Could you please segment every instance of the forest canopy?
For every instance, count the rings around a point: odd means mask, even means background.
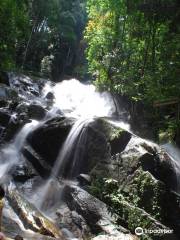
[[[166,99],[180,96],[180,83],[179,78],[180,68],[179,63],[180,41],[179,31],[180,13],[179,1],[175,0],[138,0],[134,1],[126,0],[49,0],[1,0],[0,9],[0,68],[4,70],[19,70],[40,73],[57,81],[66,76],[80,77],[87,74],[86,61],[84,55],[85,47],[89,71],[91,78],[95,80],[96,86],[101,90],[106,90],[123,95],[129,96],[134,101],[144,101],[151,104],[154,100]]]
[[[45,0],[1,0],[0,9],[0,68],[6,70],[20,69],[23,70],[37,72],[42,72],[46,75],[51,77],[56,80],[63,74],[72,74],[73,70],[77,61],[77,49],[79,49],[80,40],[82,39],[82,34],[86,20],[85,1],[77,0]]]
[[[158,99],[166,99],[169,97],[180,97],[179,64],[180,43],[179,28],[180,16],[179,1],[175,0],[138,0],[134,1],[124,0],[88,0],[88,7],[87,5],[89,19],[85,33],[85,37],[88,43],[87,56],[89,63],[89,70],[94,76],[96,80],[96,85],[102,90],[107,90],[129,96],[134,100],[144,100],[148,102]]]

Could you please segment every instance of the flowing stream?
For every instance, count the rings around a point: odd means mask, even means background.
[[[35,201],[34,204],[41,208],[44,203],[49,201],[50,204],[46,204],[46,208],[53,203],[58,201],[56,200],[60,198],[59,193],[62,187],[56,179],[65,177],[72,180],[74,176],[77,176],[79,167],[80,167],[86,149],[87,127],[90,122],[92,122],[94,117],[105,117],[110,118],[117,111],[114,100],[110,94],[106,92],[100,93],[95,90],[95,86],[88,84],[83,84],[74,78],[70,80],[64,80],[64,81],[53,86],[51,83],[47,83],[42,91],[42,95],[41,98],[37,97],[37,99],[29,99],[30,103],[36,100],[44,106],[46,96],[49,92],[53,94],[54,98],[53,103],[45,117],[41,122],[33,120],[25,125],[10,144],[6,145],[1,151],[0,160],[1,169],[0,178],[1,183],[8,183],[10,180],[12,172],[16,165],[20,164],[23,159],[21,151],[28,135],[47,120],[59,113],[59,111],[67,117],[72,117],[76,119],[75,123],[62,147],[59,151],[59,154],[56,160],[50,176],[46,183],[39,187],[36,193],[40,201]],[[67,170],[66,166],[68,162],[71,162],[71,168]],[[13,121],[16,116],[12,113],[11,121]],[[52,198],[48,198],[49,192],[51,192]],[[26,99],[24,95],[22,99]]]
[[[56,203],[61,203],[63,188],[67,181],[74,181],[74,178],[82,171],[80,171],[82,163],[85,157],[87,137],[88,133],[88,126],[92,123],[94,118],[99,117],[105,117],[110,123],[127,130],[130,131],[130,125],[121,119],[115,120],[113,119],[114,113],[117,113],[117,111],[113,97],[107,92],[102,93],[96,92],[95,87],[89,84],[83,84],[74,78],[70,80],[65,80],[62,82],[54,85],[47,83],[42,91],[42,97],[37,100],[44,104],[47,94],[51,93],[54,97],[52,104],[45,117],[42,121],[37,121],[33,120],[25,125],[10,144],[6,145],[0,152],[0,165],[1,169],[0,176],[0,183],[9,184],[11,178],[11,174],[16,165],[20,164],[23,159],[21,151],[29,134],[44,123],[44,122],[60,113],[68,117],[73,117],[75,122],[68,135],[63,145],[59,150],[59,154],[51,171],[50,177],[39,186],[34,193],[34,194],[30,200],[35,206],[50,216],[50,215],[56,207]],[[173,161],[173,165],[176,172],[177,184],[178,192],[180,192],[180,150],[171,144],[166,144],[162,146],[168,153]],[[121,109],[117,109],[120,116],[121,114]],[[14,115],[12,115],[11,121],[14,121]]]
[[[38,121],[32,120],[32,122],[26,124],[15,137],[14,141],[6,146],[1,150],[0,157],[0,165],[1,169],[0,176],[0,181],[1,183],[5,183],[7,181],[10,176],[8,173],[12,170],[13,167],[20,163],[21,157],[21,150],[28,135],[31,132],[37,127],[38,123]]]
[[[177,193],[179,193],[180,195],[180,149],[175,145],[171,143],[165,143],[167,144],[163,144],[162,146],[166,151],[168,153],[172,160],[173,167],[175,171],[176,175],[176,179],[177,183],[175,184],[177,184],[176,189]]]
[[[58,108],[63,112],[64,116],[73,117],[77,119],[70,132],[67,137],[67,138],[59,152],[58,156],[56,160],[50,176],[45,185],[40,189],[41,193],[40,200],[38,204],[40,208],[44,210],[49,208],[56,202],[58,197],[60,197],[57,190],[58,188],[61,192],[59,184],[55,179],[59,177],[65,177],[71,180],[78,175],[81,164],[82,163],[85,151],[87,135],[87,127],[90,122],[92,122],[94,117],[111,117],[116,110],[113,99],[111,95],[107,93],[99,93],[95,91],[95,86],[91,85],[86,85],[81,83],[75,79],[70,80],[66,80],[53,86],[47,84],[44,88],[43,92],[43,96],[47,96],[48,92],[53,92],[55,98],[53,108],[49,111],[54,114]],[[69,161],[71,166],[68,170],[66,166]],[[51,191],[51,198],[49,198],[49,194]]]

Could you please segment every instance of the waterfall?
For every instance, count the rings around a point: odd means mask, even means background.
[[[71,178],[75,175],[76,175],[77,170],[77,166],[80,164],[84,154],[86,144],[87,132],[87,127],[89,123],[93,121],[92,119],[81,119],[76,121],[67,137],[67,138],[62,147],[57,158],[53,168],[52,171],[51,177],[53,178],[57,178],[59,176],[63,176],[66,165],[70,161],[71,166],[69,166],[68,173],[69,174],[65,174],[70,178]]]
[[[48,209],[54,206],[57,200],[61,198],[61,194],[57,191],[61,192],[63,186],[60,186],[56,180],[57,178],[62,177],[60,178],[66,177],[68,180],[71,179],[79,174],[81,169],[81,166],[86,148],[87,130],[88,124],[94,120],[92,119],[80,119],[75,122],[62,147],[55,162],[54,166],[51,172],[51,175],[46,183],[43,187],[43,189],[38,189],[38,191],[41,191],[40,198],[41,199],[38,204],[40,209]]]
[[[88,130],[88,125],[92,122],[94,117],[104,117],[111,118],[116,111],[113,98],[109,93],[105,92],[102,93],[96,92],[95,86],[88,84],[83,84],[74,78],[70,80],[66,80],[53,86],[51,83],[47,83],[44,88],[42,96],[44,97],[50,92],[54,94],[54,103],[52,108],[50,111],[51,113],[55,113],[57,109],[61,110],[65,116],[70,117],[74,117],[76,121],[69,133],[64,143],[59,152],[58,156],[52,169],[50,177],[44,185],[38,189],[39,195],[38,207],[43,210],[51,208],[55,203],[59,197],[61,196],[57,193],[62,191],[62,184],[60,188],[57,178],[72,180],[79,174],[81,173],[81,167],[83,162],[86,149],[86,145]],[[118,126],[125,126],[121,121]],[[128,123],[125,128],[129,128]]]
[[[72,117],[76,119],[75,123],[70,131],[68,136],[59,152],[58,156],[52,169],[51,174],[47,182],[40,187],[36,193],[41,201],[37,204],[42,207],[44,203],[49,201],[49,206],[60,198],[59,193],[63,187],[57,182],[58,178],[64,178],[71,180],[81,173],[81,167],[83,162],[86,149],[86,144],[88,129],[88,124],[93,121],[93,117],[105,117],[110,118],[117,111],[112,96],[107,92],[100,93],[96,91],[95,86],[91,84],[83,84],[74,78],[70,80],[64,80],[63,82],[55,84],[49,83],[45,84],[43,91],[42,89],[41,100],[44,105],[47,94],[50,92],[54,95],[52,105],[41,123],[42,124],[49,119],[56,115],[60,111],[67,117]],[[8,175],[13,168],[13,167],[20,163],[23,158],[22,157],[21,150],[28,134],[41,124],[33,119],[32,123],[27,123],[16,136],[13,142],[3,148],[1,152],[0,160],[1,168],[0,178],[3,183]],[[11,121],[16,121],[16,115],[12,115]],[[49,200],[49,192],[52,197]],[[33,102],[33,99],[29,100]]]
[[[34,120],[32,120],[32,122],[26,124],[20,131],[16,136],[14,140],[9,144],[2,149],[0,153],[0,165],[1,169],[0,176],[0,182],[2,182],[4,183],[6,178],[8,177],[8,172],[21,161],[21,150],[28,135],[31,131],[35,129],[38,124],[38,122]]]
[[[44,98],[50,91],[54,94],[54,104],[52,108],[59,109],[67,116],[74,117],[78,119],[83,118],[85,119],[95,117],[111,117],[116,110],[113,100],[112,96],[107,92],[100,93],[96,91],[95,86],[91,84],[84,84],[75,79],[65,80],[53,86],[49,83],[46,84],[43,90],[43,94]]]
[[[171,162],[175,171],[176,175],[176,184],[175,189],[176,187],[176,192],[180,194],[180,149],[173,144],[171,143],[165,143],[167,144],[163,144],[162,146],[169,155],[172,161],[173,162]]]

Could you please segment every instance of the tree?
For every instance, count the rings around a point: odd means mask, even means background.
[[[161,99],[180,95],[180,84],[178,80],[179,66],[179,42],[178,44],[179,32],[178,21],[180,14],[179,2],[175,0],[171,1],[159,0],[160,1],[148,0],[143,1],[141,0],[132,1],[124,0],[88,0],[87,7],[89,20],[86,28],[85,35],[88,45],[87,54],[87,58],[89,62],[89,70],[95,78],[95,82],[99,89],[120,93],[122,95],[127,95],[134,100],[142,100],[149,103],[157,99]]]
[[[2,0],[0,6],[0,68],[3,69],[11,69],[15,67],[16,63],[16,51],[24,41],[25,39],[26,34],[28,30],[28,21],[27,8],[27,4],[25,0],[20,1],[16,0]]]
[[[55,79],[59,79],[59,77],[65,74],[71,74],[74,66],[74,60],[78,44],[82,36],[82,32],[84,27],[85,21],[85,10],[84,1],[74,0],[76,1],[54,0],[47,0],[46,2],[42,1],[32,1],[30,7],[31,31],[26,47],[23,63],[23,68],[31,70],[40,71],[43,62],[49,62],[52,68],[52,77]]]
[[[0,7],[0,49],[1,69],[10,69],[15,68],[27,71],[37,72],[42,72],[58,80],[60,76],[67,74],[72,74],[75,66],[77,50],[79,46],[79,43],[82,38],[82,34],[86,21],[85,0],[71,0],[67,1],[63,0],[28,0],[2,0]]]

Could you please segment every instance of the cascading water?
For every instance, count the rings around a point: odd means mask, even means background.
[[[43,96],[46,96],[51,91],[54,95],[55,99],[53,108],[59,109],[67,116],[78,118],[83,118],[85,119],[95,117],[111,117],[116,110],[113,100],[110,94],[106,92],[100,93],[96,91],[94,85],[80,83],[77,79],[70,80],[64,80],[63,82],[59,83],[52,87],[48,82],[45,86],[43,92]]]
[[[41,209],[48,209],[53,206],[53,204],[57,202],[57,199],[60,199],[61,195],[57,192],[59,187],[59,193],[62,188],[55,180],[59,177],[65,177],[68,179],[73,179],[74,176],[77,176],[80,170],[80,167],[82,163],[85,151],[87,134],[87,127],[90,122],[92,122],[92,119],[81,119],[76,121],[66,139],[60,151],[53,168],[51,172],[51,174],[47,182],[40,191],[41,191],[41,197],[38,206]],[[51,193],[50,195],[48,194]]]
[[[75,123],[69,133],[62,147],[59,152],[59,154],[52,169],[51,175],[47,181],[42,180],[43,184],[39,183],[40,186],[34,194],[34,199],[31,199],[35,206],[41,208],[45,213],[52,214],[51,209],[55,207],[55,205],[60,203],[62,191],[63,191],[64,178],[68,180],[73,180],[81,171],[81,166],[82,162],[85,158],[87,136],[88,134],[88,125],[92,122],[94,117],[104,117],[109,118],[109,122],[115,125],[115,126],[123,128],[129,131],[130,129],[129,124],[127,124],[122,121],[115,121],[111,119],[113,113],[117,112],[113,99],[109,93],[99,93],[95,91],[95,87],[92,85],[85,85],[74,79],[70,80],[64,81],[55,85],[46,84],[42,94],[42,103],[46,102],[45,97],[50,92],[54,93],[54,98],[51,102],[52,106],[44,119],[41,123],[42,124],[47,120],[57,114],[57,111],[61,111],[66,117],[72,117],[76,119]],[[41,124],[37,121],[33,121],[25,125],[16,137],[13,142],[1,150],[0,161],[1,172],[0,175],[0,181],[3,182],[9,180],[7,177],[14,166],[18,164],[21,160],[21,150],[29,133]],[[180,160],[179,162],[180,152],[178,149],[175,150],[174,146],[167,145],[163,146],[174,161],[174,167],[176,171],[178,182],[178,190],[180,193]],[[12,116],[11,121],[14,121],[16,116]],[[60,177],[62,181],[58,181]],[[69,238],[73,238],[72,234]]]
[[[58,156],[53,168],[52,171],[51,177],[53,177],[57,178],[58,176],[62,176],[65,174],[68,178],[72,178],[73,176],[77,174],[77,167],[79,161],[79,165],[83,157],[84,152],[86,143],[87,133],[87,127],[89,123],[93,121],[92,119],[81,119],[76,121],[67,137],[67,138],[63,145]],[[64,172],[66,165],[69,160],[71,163],[70,168],[67,170],[66,175]]]
[[[176,184],[175,189],[176,187],[176,192],[180,194],[180,149],[175,146],[174,144],[170,143],[165,143],[167,144],[163,144],[162,146],[170,156],[172,160],[172,164],[176,174]]]
[[[59,183],[55,184],[55,180],[59,177],[64,177],[67,179],[72,179],[80,173],[81,166],[83,159],[86,145],[87,131],[87,127],[90,122],[92,122],[94,117],[111,117],[116,110],[113,99],[109,93],[99,93],[95,91],[95,86],[91,85],[86,85],[81,83],[75,79],[70,80],[66,80],[53,86],[50,84],[46,84],[43,93],[44,98],[49,92],[53,92],[54,96],[54,104],[50,112],[55,113],[56,109],[60,109],[65,115],[69,117],[73,117],[77,119],[61,149],[53,167],[50,178],[48,180],[41,190],[41,194],[39,206],[44,209],[50,207],[53,198],[57,200],[57,188]],[[50,201],[49,198],[49,192],[51,192],[51,196]],[[55,189],[54,194],[52,193],[52,189]],[[50,204],[47,203],[47,198]]]
[[[51,173],[50,177],[46,183],[38,189],[37,194],[41,200],[38,206],[43,206],[43,202],[49,202],[44,200],[47,199],[50,191],[52,196],[50,203],[57,201],[61,187],[56,179],[59,177],[64,177],[67,179],[72,179],[80,173],[80,169],[83,159],[86,145],[87,129],[88,124],[93,121],[93,117],[105,117],[109,118],[117,111],[114,100],[110,94],[106,92],[102,93],[96,92],[95,86],[88,84],[83,84],[75,79],[71,80],[65,80],[62,82],[55,85],[48,83],[45,86],[42,93],[42,104],[44,104],[44,99],[49,92],[52,92],[54,96],[53,103],[45,117],[44,121],[45,121],[57,114],[55,113],[60,110],[65,116],[77,119],[60,151]],[[7,176],[8,171],[21,160],[21,149],[28,134],[37,126],[37,122],[33,121],[32,123],[25,125],[17,136],[13,143],[2,150],[2,156],[0,159],[2,163],[2,167],[1,176]]]
[[[1,150],[0,161],[1,172],[0,173],[0,182],[4,183],[6,180],[8,176],[8,172],[16,165],[20,162],[21,158],[21,150],[28,135],[31,131],[35,129],[35,128],[38,124],[38,122],[34,120],[32,120],[32,122],[26,124],[16,136],[13,142],[8,145]]]

